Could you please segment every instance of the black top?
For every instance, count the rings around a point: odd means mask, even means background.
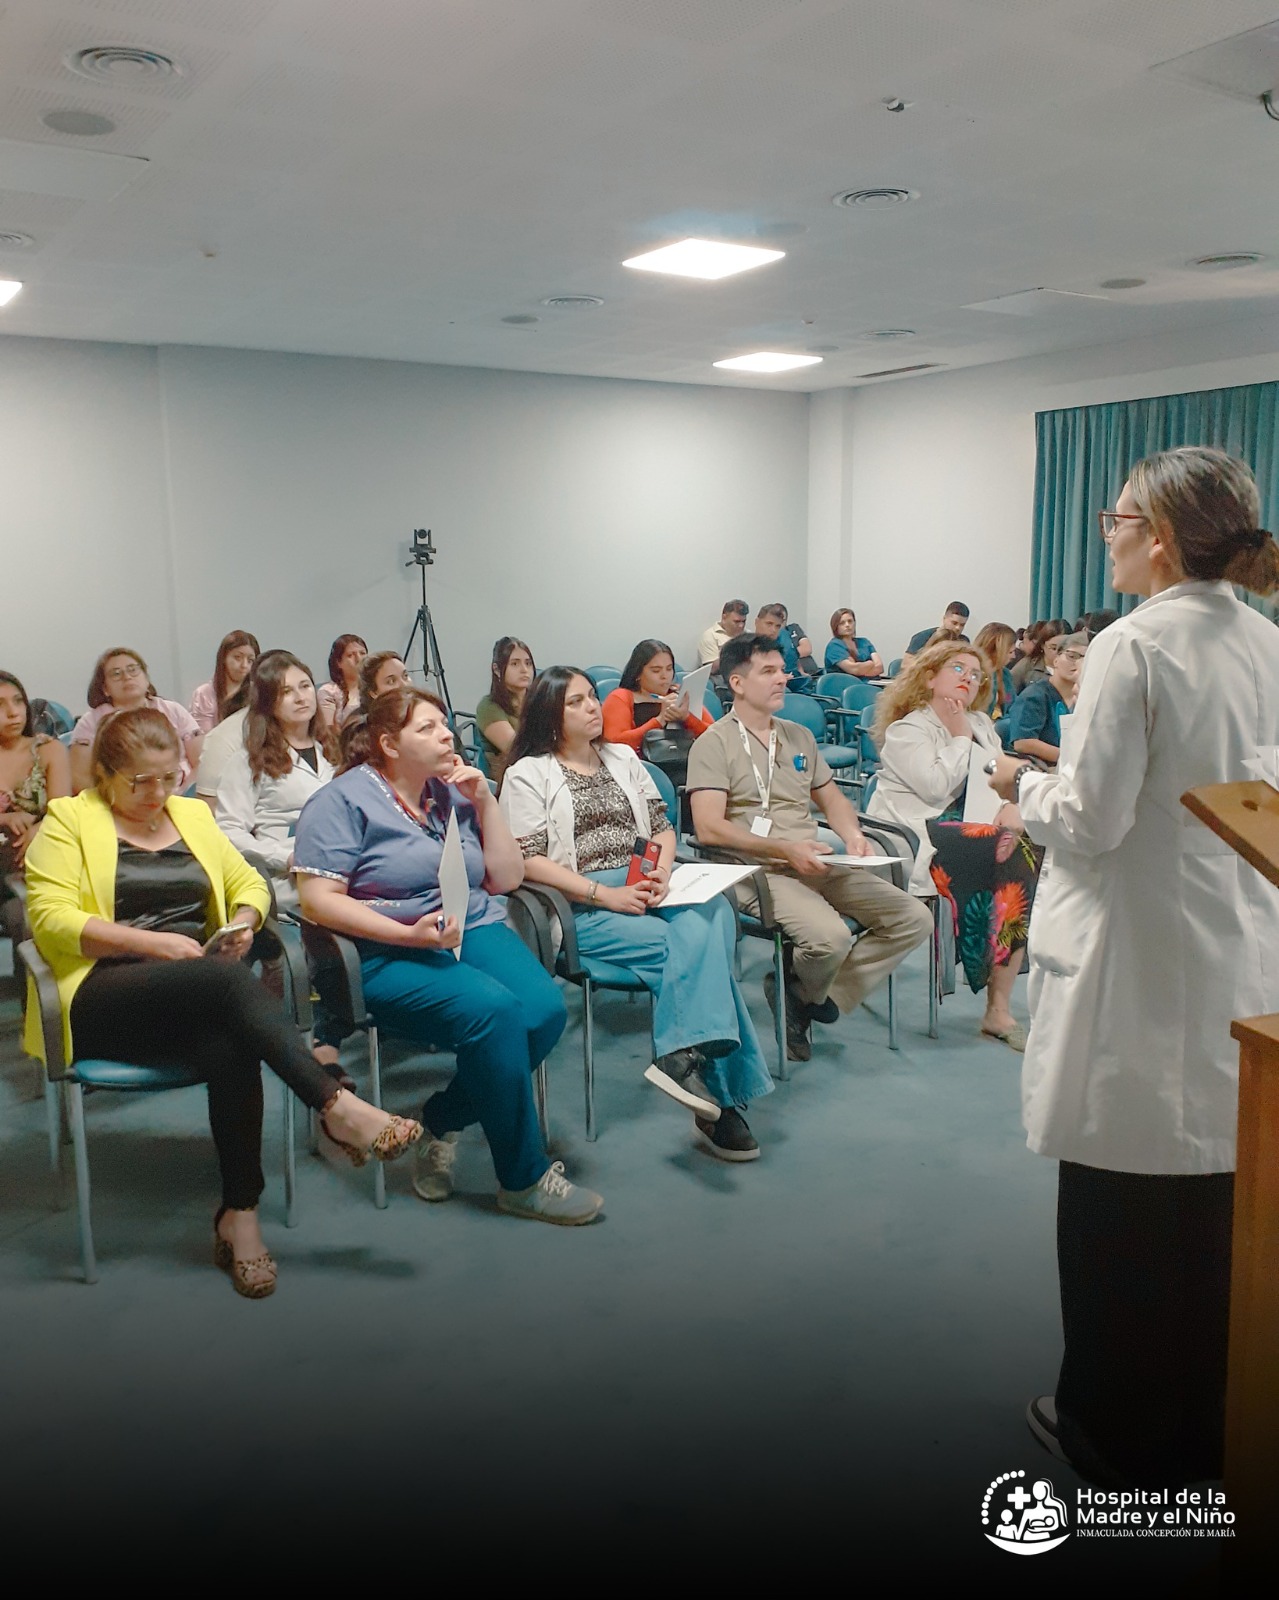
[[[155,852],[119,841],[115,893],[115,921],[147,930],[182,934],[203,941],[212,884],[185,842],[180,840]]]
[[[924,649],[928,642],[939,629],[940,624],[920,631],[912,635],[905,652],[914,656]],[[960,634],[960,642],[969,643],[968,636]]]
[[[304,747],[294,747],[294,754],[305,763],[312,771],[318,775],[318,759],[315,744]]]

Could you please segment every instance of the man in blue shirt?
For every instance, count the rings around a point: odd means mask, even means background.
[[[757,615],[755,629],[756,633],[776,641],[781,652],[787,676],[787,691],[794,693],[811,693],[815,681],[801,665],[799,650],[794,638],[785,625],[787,617],[786,608],[778,602],[761,607]]]
[[[960,601],[950,601],[947,606],[939,628],[958,634],[963,642],[968,642],[966,635],[963,631],[967,624],[970,613],[968,605]],[[912,636],[902,657],[902,671],[911,665],[912,658],[924,649],[938,628],[930,627],[919,631]]]

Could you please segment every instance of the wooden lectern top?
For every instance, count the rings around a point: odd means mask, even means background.
[[[1204,786],[1190,790],[1181,796],[1181,803],[1273,884],[1279,887],[1279,792],[1262,780]]]

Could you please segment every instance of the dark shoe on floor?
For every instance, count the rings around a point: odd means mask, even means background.
[[[1051,1395],[1044,1395],[1032,1399],[1027,1406],[1026,1419],[1031,1432],[1039,1443],[1051,1454],[1064,1463],[1071,1464],[1059,1438],[1055,1398]]]
[[[676,1051],[659,1058],[646,1069],[644,1077],[683,1106],[691,1109],[700,1117],[712,1122],[720,1117],[720,1108],[711,1096],[700,1074],[702,1058],[696,1049],[689,1048]]]
[[[799,995],[792,980],[788,976],[785,988],[785,1019],[787,1059],[798,1061],[807,1061],[811,1059],[811,1031],[812,1009]],[[764,977],[764,991],[771,1012],[775,1010],[776,985],[774,974],[770,972]]]
[[[811,1021],[815,1021],[827,1025],[835,1023],[839,1020],[840,1014],[837,1004],[828,996],[818,1004],[808,1003],[808,1013]]]
[[[719,1119],[713,1122],[695,1116],[695,1125],[700,1144],[711,1154],[722,1160],[736,1162],[752,1161],[760,1157],[760,1149],[741,1113],[731,1107],[721,1109]]]

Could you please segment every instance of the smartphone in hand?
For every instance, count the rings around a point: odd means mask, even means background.
[[[660,848],[655,840],[636,836],[625,883],[630,886],[643,881],[654,871],[660,861]]]
[[[202,948],[205,956],[215,955],[230,939],[243,933],[246,929],[246,924],[238,922],[232,922],[218,928],[205,942]]]

